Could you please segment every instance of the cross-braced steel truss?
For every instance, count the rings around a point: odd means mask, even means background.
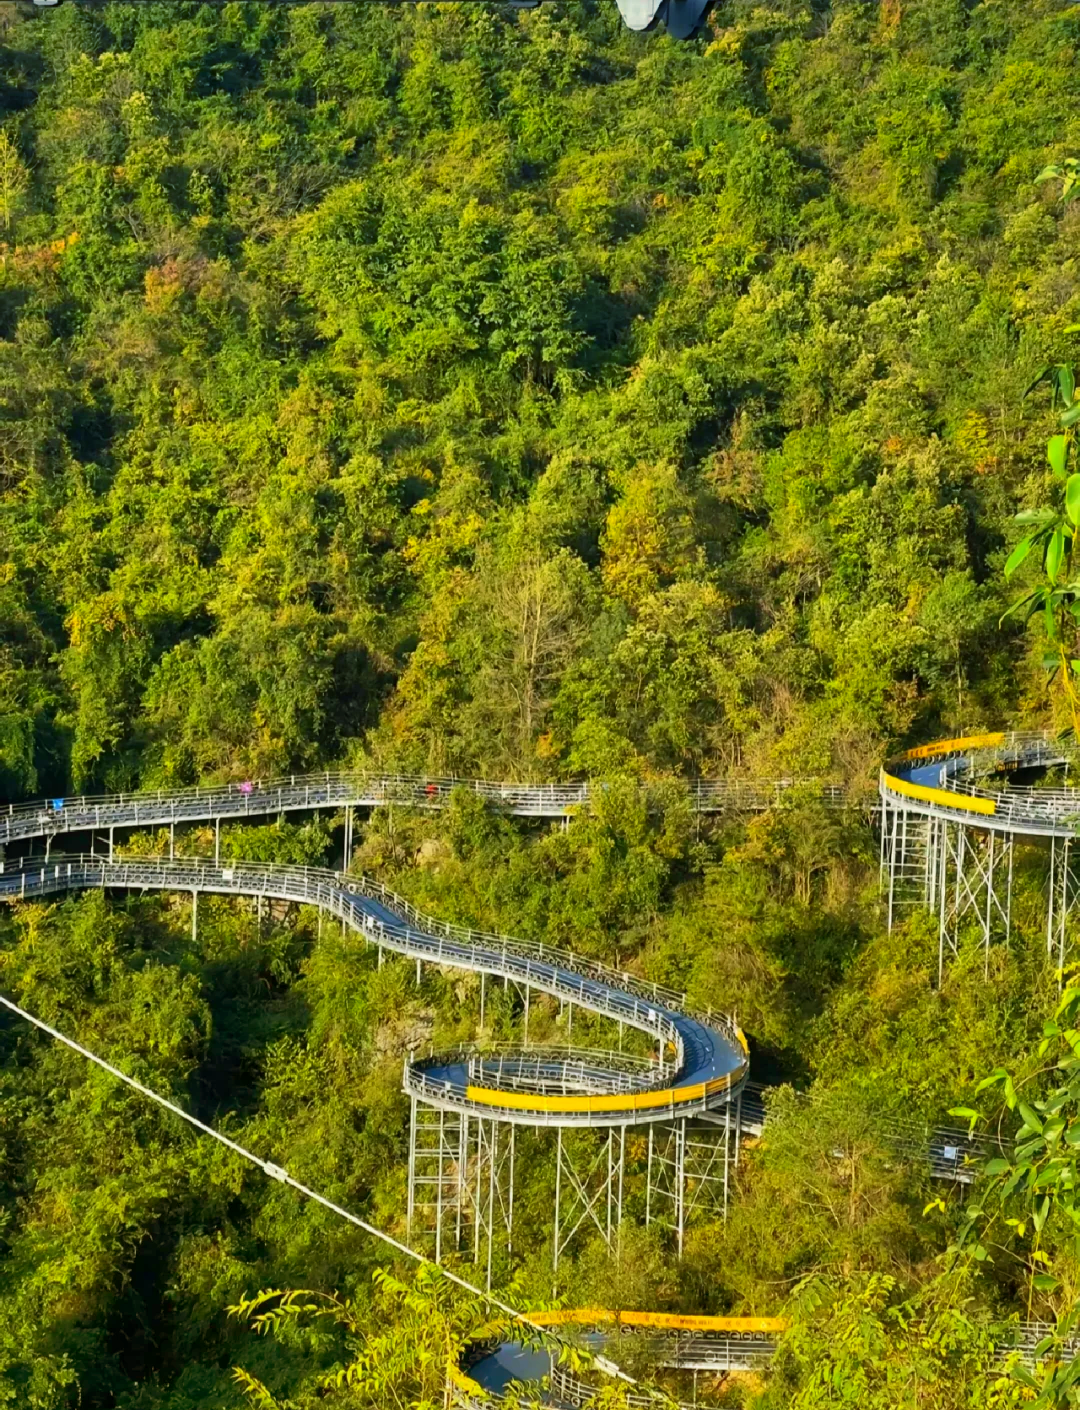
[[[907,810],[893,807],[884,800],[881,816],[880,890],[886,900],[889,929],[900,911],[908,906],[928,904],[934,881],[931,875],[936,858],[928,836],[928,819]]]
[[[988,968],[990,943],[998,935],[1007,942],[1011,933],[1014,856],[1014,839],[1011,833],[976,827],[884,803],[882,814],[881,855],[881,885],[886,900],[890,930],[903,907],[923,906],[938,918],[939,984],[948,955],[957,956],[962,922],[976,926],[984,952],[984,967]],[[1068,843],[1051,840],[1054,851],[1065,848],[1064,870],[1055,882],[1053,860],[1051,882],[1051,926],[1054,912],[1054,887],[1075,901],[1075,888],[1068,883]]]
[[[598,1232],[610,1248],[614,1248],[622,1218],[626,1163],[626,1127],[609,1128],[604,1132],[565,1131],[559,1127],[556,1138],[556,1167],[553,1266],[557,1270],[560,1259],[581,1231]]]
[[[961,922],[968,920],[978,928],[984,953],[984,970],[988,969],[990,945],[995,933],[1000,933],[1007,942],[1011,931],[1011,921],[1014,845],[1012,835],[974,828],[933,818],[929,827],[930,850],[933,858],[929,868],[933,886],[928,898],[931,909],[936,909],[939,922],[939,984],[942,980],[947,950],[955,957],[958,953]]]
[[[1068,918],[1080,899],[1080,876],[1077,864],[1077,851],[1070,838],[1051,838],[1046,943],[1048,956],[1056,957],[1058,969],[1063,971],[1066,958]]]
[[[439,1263],[452,1251],[469,1255],[477,1266],[485,1266],[488,1290],[492,1283],[492,1270],[497,1251],[512,1252],[512,1241],[516,1128],[461,1112],[431,1107],[412,1099],[408,1169],[408,1237],[426,1245]]]
[[[645,1158],[645,1132],[636,1137],[624,1127],[587,1130],[558,1127],[549,1130],[555,1165],[552,1256],[555,1271],[575,1242],[597,1234],[614,1251],[629,1197],[637,1208],[644,1194],[645,1222],[670,1230],[681,1256],[688,1226],[699,1220],[726,1217],[733,1169],[737,1165],[741,1125],[741,1095],[721,1111],[649,1125]],[[512,1257],[515,1202],[515,1124],[435,1107],[413,1098],[411,1115],[408,1172],[408,1227],[410,1239],[430,1250],[437,1262],[457,1252],[487,1270],[488,1288],[500,1254]]]
[[[646,1226],[656,1223],[673,1231],[679,1255],[683,1253],[686,1229],[695,1216],[726,1218],[732,1165],[737,1163],[741,1104],[740,1098],[714,1116],[696,1121],[688,1120],[653,1125],[649,1127],[646,1196]]]

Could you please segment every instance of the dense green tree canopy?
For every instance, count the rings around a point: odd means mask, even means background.
[[[938,989],[933,927],[917,914],[885,936],[874,898],[876,847],[863,805],[879,761],[901,744],[1007,722],[1069,722],[1043,668],[1047,624],[1001,614],[1042,580],[1035,554],[1003,582],[1020,512],[1057,502],[1047,443],[1062,423],[1040,369],[1079,362],[1080,9],[1066,0],[720,0],[693,41],[627,32],[612,0],[541,5],[148,3],[0,7],[0,799],[241,779],[348,764],[508,779],[606,779],[609,790],[565,831],[513,823],[460,794],[441,815],[382,813],[363,824],[354,861],[444,917],[552,942],[632,968],[741,1016],[759,1075],[776,1083],[769,1137],[742,1160],[731,1219],[693,1229],[682,1263],[655,1231],[628,1229],[618,1258],[584,1240],[562,1271],[561,1297],[793,1317],[772,1384],[729,1387],[725,1404],[1006,1406],[1024,1393],[986,1361],[1001,1320],[1067,1312],[1080,1281],[1076,1246],[1053,1223],[1044,1285],[1035,1285],[1026,1233],[991,1258],[968,1258],[979,1220],[888,1145],[890,1121],[939,1122],[995,1069],[1031,1071],[1057,992],[1039,929],[1040,858],[1018,861],[1015,946],[988,966],[966,946]],[[403,1405],[434,1392],[427,1286],[373,1281],[380,1250],[15,1024],[0,1024],[0,1405],[47,1410],[232,1410],[250,1394],[312,1408],[342,1367],[401,1328],[413,1338],[392,1384]],[[334,1197],[401,1234],[406,1120],[399,1064],[413,1046],[474,1038],[480,1015],[473,980],[376,962],[316,915],[207,900],[193,937],[189,899],[86,896],[0,915],[0,988]],[[805,777],[785,803],[752,820],[695,818],[681,780],[696,775]],[[533,1150],[520,1193],[519,1297],[551,1297],[551,1170]],[[299,863],[332,857],[337,819],[224,830],[223,854]],[[227,1315],[262,1288],[310,1288],[349,1307],[344,1320],[282,1317],[272,1338]],[[488,995],[488,1031],[513,1038],[522,1018],[511,997]],[[328,1402],[367,1407],[375,1393],[357,1372]],[[563,1035],[554,1005],[537,1002],[531,1033]],[[851,809],[825,807],[820,780],[848,783]],[[209,853],[214,839],[196,827],[177,838],[181,851]],[[613,1036],[582,1017],[581,1040]],[[469,1324],[456,1303],[437,1327]]]

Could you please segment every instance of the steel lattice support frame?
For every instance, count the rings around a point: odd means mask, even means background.
[[[1072,838],[1051,838],[1048,890],[1047,931],[1046,943],[1048,956],[1056,956],[1058,969],[1063,970],[1065,966],[1067,922],[1070,914],[1080,900],[1080,874],[1078,870],[1076,850],[1072,845]]]
[[[649,1126],[646,1184],[646,1226],[656,1223],[673,1231],[679,1256],[683,1253],[687,1226],[694,1214],[710,1214],[726,1219],[732,1166],[737,1164],[741,1122],[741,1097],[725,1107],[723,1113],[706,1120],[683,1119],[672,1123],[663,1123]]]
[[[960,923],[969,918],[977,925],[984,951],[984,969],[988,969],[990,944],[997,933],[1008,943],[1011,934],[1014,839],[1011,833],[976,827],[892,804],[884,800],[881,821],[881,888],[886,900],[889,931],[902,907],[922,905],[938,918],[938,977],[941,984],[947,955],[958,955]],[[1054,853],[1064,846],[1066,863],[1057,876],[1051,863],[1051,919],[1048,923],[1048,948],[1051,944],[1055,885],[1068,899],[1065,909],[1076,901],[1076,886],[1068,881],[1068,844],[1053,841]]]
[[[470,1132],[476,1132],[472,1148],[469,1186],[472,1191],[473,1235],[473,1261],[478,1265],[483,1261],[486,1268],[486,1286],[489,1292],[492,1286],[492,1270],[496,1249],[504,1247],[508,1258],[513,1252],[514,1179],[516,1146],[516,1126],[492,1120],[465,1116],[466,1132],[465,1145],[468,1153]]]
[[[467,1169],[467,1118],[463,1113],[430,1106],[413,1098],[411,1105],[408,1184],[407,1237],[433,1243],[434,1261],[441,1262],[445,1253],[460,1245],[466,1219],[468,1200]]]
[[[469,1256],[477,1267],[485,1266],[489,1290],[497,1252],[513,1253],[516,1124],[432,1106],[413,1097],[411,1107],[408,1171],[408,1237],[426,1245],[439,1263],[453,1252]],[[741,1132],[741,1095],[720,1113],[649,1124],[645,1185],[645,1222],[670,1229],[681,1257],[687,1228],[695,1219],[726,1216]],[[598,1130],[554,1128],[555,1190],[552,1254],[554,1271],[580,1234],[597,1233],[611,1250],[616,1248],[625,1207],[628,1179],[628,1131],[624,1125]],[[638,1166],[629,1177],[639,1183],[642,1172]]]
[[[932,883],[930,860],[933,855],[929,840],[929,819],[909,809],[892,806],[884,799],[881,817],[880,889],[887,902],[888,924],[891,931],[896,915],[901,908],[921,903],[927,906]]]
[[[512,1242],[516,1132],[514,1126],[456,1111],[435,1107],[413,1098],[411,1104],[408,1179],[407,1237],[427,1244],[439,1264],[451,1252],[471,1254],[473,1264],[486,1267],[487,1288],[491,1289],[493,1265],[497,1249],[512,1253]]]
[[[995,931],[1001,930],[1007,943],[1011,932],[1011,920],[1014,841],[1011,834],[975,828],[934,818],[931,828],[931,850],[934,858],[929,869],[936,889],[928,898],[932,909],[936,908],[939,920],[939,985],[943,977],[946,952],[957,955],[960,923],[970,916],[980,931],[984,954],[984,971],[988,970],[990,944]]]
[[[556,1170],[553,1251],[553,1269],[557,1271],[560,1259],[582,1228],[595,1229],[604,1239],[609,1249],[615,1248],[622,1219],[626,1164],[626,1127],[620,1125],[601,1132],[577,1132],[556,1128]]]

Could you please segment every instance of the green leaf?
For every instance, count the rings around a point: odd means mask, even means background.
[[[988,1175],[993,1176],[1005,1173],[1011,1169],[1010,1163],[1006,1160],[1002,1158],[994,1158],[987,1162],[984,1168],[984,1172]]]
[[[1003,1068],[997,1068],[988,1076],[979,1082],[976,1091],[980,1092],[1005,1080],[1008,1076],[1007,1070]],[[960,1115],[971,1109],[965,1108],[950,1109],[949,1115]]]
[[[1047,447],[1047,459],[1056,478],[1065,479],[1069,447],[1069,438],[1064,434],[1059,434],[1051,438]]]
[[[1064,427],[1069,428],[1076,424],[1080,419],[1080,402],[1074,401],[1065,412],[1061,415],[1061,423]]]
[[[1059,1280],[1052,1275],[1044,1273],[1034,1275],[1032,1279],[1032,1285],[1037,1291],[1044,1292],[1054,1292],[1059,1286]]]
[[[1042,588],[1035,590],[1014,602],[1002,615],[999,621],[1003,622],[1014,613],[1020,613],[1022,622],[1027,622],[1043,602],[1046,595],[1046,590]]]
[[[1047,1120],[1044,1126],[1043,1133],[1044,1139],[1048,1141],[1053,1141],[1061,1134],[1064,1129],[1065,1123],[1064,1118],[1059,1115],[1054,1115]]]
[[[1019,1112],[1026,1126],[1032,1130],[1041,1133],[1043,1129],[1043,1123],[1031,1106],[1023,1102],[1018,1102],[1018,1108]]]
[[[968,1107],[959,1107],[949,1109],[949,1115],[961,1118],[969,1122],[972,1130],[977,1122],[981,1119],[981,1114],[975,1109]]]
[[[1016,545],[1007,560],[1004,569],[1005,578],[1009,578],[1024,561],[1029,554],[1034,544],[1036,536],[1035,534],[1029,534]]]
[[[1013,521],[1018,524],[1025,525],[1030,524],[1042,526],[1048,526],[1056,520],[1057,516],[1052,509],[1042,508],[1023,510],[1013,516]]]
[[[1057,383],[1065,405],[1069,406],[1073,403],[1075,395],[1075,377],[1073,369],[1069,364],[1063,364],[1058,370]]]
[[[1026,399],[1033,392],[1046,380],[1052,375],[1054,368],[1048,365],[1044,367],[1024,391],[1022,399]]]
[[[1045,564],[1047,573],[1052,582],[1056,580],[1060,571],[1065,555],[1065,537],[1063,528],[1059,526],[1053,534],[1047,547]]]
[[[1050,1207],[1050,1196],[1044,1196],[1032,1212],[1032,1221],[1036,1231],[1041,1233],[1049,1213]]]

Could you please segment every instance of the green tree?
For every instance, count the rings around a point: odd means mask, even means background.
[[[30,175],[20,156],[17,148],[6,131],[0,131],[0,211],[3,217],[5,231],[10,231],[13,218],[24,199],[30,183]]]

